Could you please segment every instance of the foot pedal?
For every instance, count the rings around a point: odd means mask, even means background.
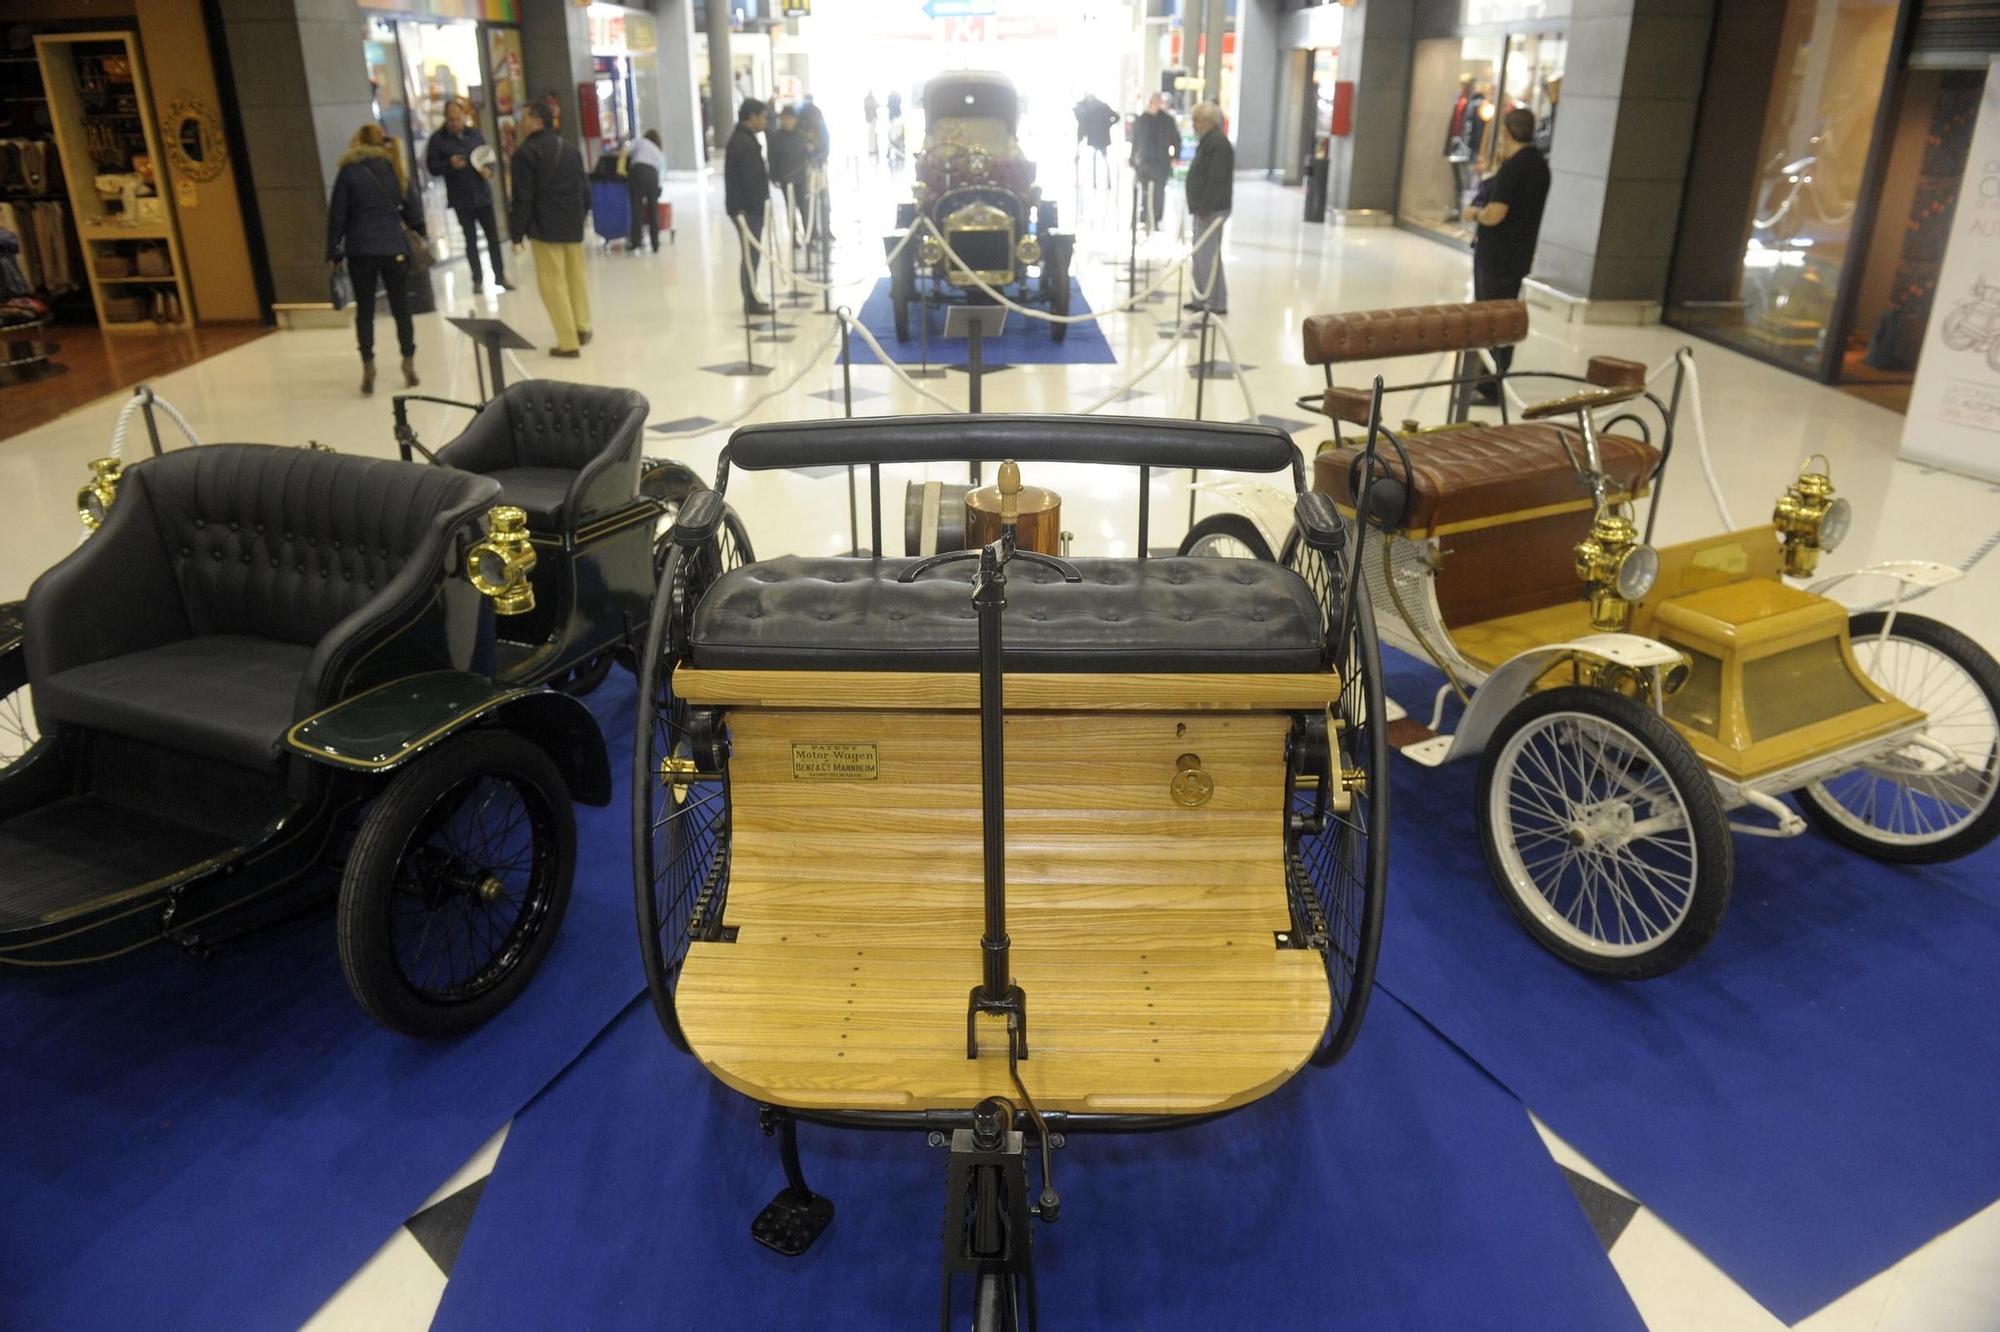
[[[756,1241],[787,1257],[796,1257],[807,1251],[832,1220],[835,1207],[830,1198],[786,1187],[752,1221],[751,1234]]]

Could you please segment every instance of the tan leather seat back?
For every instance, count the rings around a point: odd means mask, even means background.
[[[1511,345],[1524,340],[1528,330],[1528,307],[1516,299],[1394,308],[1307,317],[1303,326],[1304,360],[1315,365]]]

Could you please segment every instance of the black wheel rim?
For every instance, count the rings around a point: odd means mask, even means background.
[[[691,551],[666,545],[652,628],[649,634],[638,725],[644,744],[635,748],[634,796],[637,904],[648,981],[661,1021],[675,1044],[686,1047],[672,1004],[672,988],[690,943],[719,927],[726,892],[730,823],[726,772],[707,780],[674,782],[664,776],[668,759],[694,760],[700,772],[716,773],[714,755],[697,755],[686,703],[672,692],[672,673],[683,658],[694,607],[716,577],[751,560],[748,540],[733,512],[728,512],[715,540]]]
[[[393,959],[404,985],[430,1003],[466,1003],[492,990],[521,961],[546,918],[557,880],[552,813],[541,791],[510,773],[481,773],[453,785],[432,803],[399,858],[390,891],[389,928]]]
[[[1325,955],[1333,1006],[1326,1036],[1312,1058],[1316,1064],[1331,1064],[1344,1054],[1356,1036],[1372,990],[1385,895],[1388,806],[1387,738],[1379,649],[1366,584],[1357,587],[1351,625],[1336,623],[1346,590],[1346,558],[1329,559],[1302,543],[1289,543],[1287,563],[1305,578],[1324,612],[1343,689],[1332,710],[1338,766],[1359,775],[1345,812],[1328,806],[1321,831],[1299,833],[1291,848],[1291,863],[1301,891],[1310,893],[1325,924]],[[1295,815],[1311,815],[1317,800],[1316,783],[1300,784],[1294,762],[1289,808]],[[1328,781],[1338,786],[1341,775],[1336,770]]]

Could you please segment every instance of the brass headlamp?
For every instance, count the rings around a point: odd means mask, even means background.
[[[942,262],[945,256],[945,251],[942,243],[935,235],[926,233],[920,244],[920,256],[923,263],[928,266],[934,266]]]
[[[76,502],[79,519],[87,530],[95,531],[102,525],[115,501],[123,470],[121,461],[113,456],[94,460],[89,465],[91,478],[77,493]]]
[[[1042,258],[1042,248],[1036,236],[1028,235],[1021,238],[1017,244],[1016,255],[1018,262],[1024,266],[1032,266],[1040,263]]]
[[[930,186],[924,180],[916,180],[912,185],[912,192],[914,199],[920,203],[926,199],[930,192]]]
[[[537,556],[528,534],[526,513],[517,506],[499,505],[488,512],[488,536],[468,550],[466,561],[468,578],[478,591],[492,600],[497,614],[516,615],[532,611],[537,603],[528,576],[537,564]]]
[[[1822,468],[1808,471],[1814,459],[1809,460],[1778,500],[1772,518],[1780,542],[1786,575],[1805,578],[1815,572],[1820,554],[1837,548],[1851,525],[1851,507],[1846,499],[1835,497],[1825,456],[1815,455]]]
[[[1598,512],[1590,534],[1575,548],[1575,568],[1578,576],[1589,584],[1592,625],[1603,632],[1625,632],[1630,626],[1633,606],[1650,592],[1658,576],[1658,553],[1640,540],[1633,520],[1606,507]]]

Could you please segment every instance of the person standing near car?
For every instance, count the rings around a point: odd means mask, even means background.
[[[777,125],[768,128],[765,135],[770,181],[784,201],[795,244],[807,240],[805,225],[809,162],[806,146],[795,108],[788,104],[779,111]]]
[[[378,123],[368,122],[357,130],[339,164],[328,209],[327,260],[336,268],[345,262],[354,294],[357,345],[363,368],[361,393],[372,394],[375,380],[374,343],[375,296],[378,284],[386,294],[396,327],[405,386],[416,387],[419,382],[414,363],[416,348],[408,285],[410,266],[406,225],[421,236],[425,228],[424,216],[400,153]]]
[[[1223,130],[1219,105],[1204,101],[1193,108],[1190,119],[1199,141],[1186,178],[1186,203],[1196,243],[1192,259],[1192,278],[1197,295],[1184,307],[1190,311],[1226,314],[1228,309],[1227,286],[1221,256],[1222,233],[1233,204],[1234,151]]]
[[[657,253],[659,249],[659,204],[661,188],[661,171],[664,165],[663,147],[657,130],[648,130],[631,144],[627,164],[627,179],[631,202],[632,221],[627,247],[629,252],[637,253],[643,232],[650,231],[651,251]]]
[[[462,228],[474,295],[483,292],[484,282],[478,230],[483,225],[496,284],[504,290],[513,289],[504,272],[502,244],[494,211],[490,167],[482,169],[473,164],[474,151],[486,145],[482,134],[472,123],[472,108],[464,99],[454,98],[445,105],[446,127],[430,136],[425,153],[427,172],[444,180],[448,205]]]
[[[1509,300],[1519,298],[1523,282],[1531,269],[1551,179],[1546,159],[1534,143],[1537,120],[1527,108],[1515,108],[1502,117],[1503,132],[1498,145],[1501,167],[1482,185],[1464,215],[1478,224],[1474,244],[1474,296],[1476,300]],[[1500,381],[1487,379],[1477,387],[1475,401],[1487,406],[1500,404]],[[1513,347],[1496,347],[1489,351],[1496,371],[1504,377],[1512,363]]]
[[[556,333],[557,344],[549,355],[576,358],[592,334],[583,242],[586,213],[589,208],[589,187],[579,155],[555,131],[552,115],[541,102],[523,108],[528,134],[512,158],[512,196],[509,228],[517,250],[526,237],[535,261],[538,290]]]
[[[1149,97],[1145,112],[1137,118],[1134,126],[1131,163],[1141,184],[1141,196],[1149,206],[1142,220],[1148,231],[1156,231],[1164,214],[1166,183],[1180,154],[1180,129],[1172,115],[1164,109],[1164,99],[1157,91]]]
[[[756,297],[756,245],[761,244],[764,219],[769,197],[770,181],[758,135],[766,129],[767,105],[757,98],[746,98],[739,110],[739,119],[725,150],[725,210],[733,225],[740,224],[739,240],[742,248],[739,276],[746,314],[767,315],[771,309]]]

